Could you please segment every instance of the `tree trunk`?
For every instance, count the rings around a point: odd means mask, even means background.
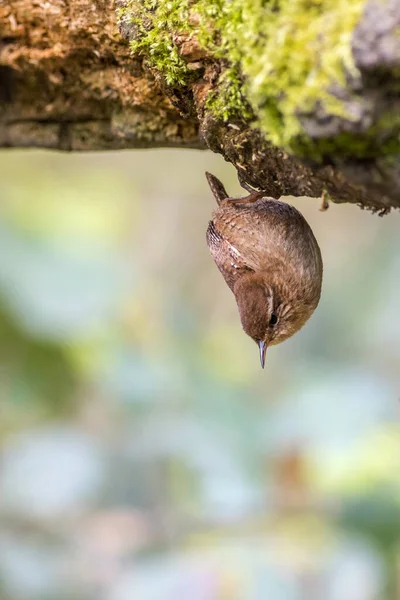
[[[167,146],[212,149],[234,164],[242,180],[274,197],[285,195],[320,197],[337,202],[351,202],[384,213],[400,204],[400,121],[399,114],[400,54],[400,5],[397,0],[226,0],[119,0],[117,7],[112,0],[13,0],[0,7],[0,147],[41,147],[72,151]]]

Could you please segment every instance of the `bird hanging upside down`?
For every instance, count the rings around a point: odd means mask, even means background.
[[[241,183],[250,193],[245,198],[229,198],[223,185],[213,174],[205,173],[218,206],[207,229],[207,243],[216,264],[236,299],[243,329],[259,346],[261,365],[264,369],[267,346],[282,342],[298,331],[310,317],[318,304],[321,292],[323,266],[319,246],[310,227],[302,215],[291,205],[265,196],[265,192],[252,190],[248,185]]]

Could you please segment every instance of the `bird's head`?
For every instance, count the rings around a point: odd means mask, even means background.
[[[303,302],[295,295],[283,291],[269,281],[266,275],[252,273],[239,279],[235,285],[234,292],[240,315],[242,326],[246,334],[250,336],[257,344],[259,348],[261,365],[264,369],[266,351],[268,346],[278,344],[290,337],[302,327],[311,315],[316,305],[312,306]]]

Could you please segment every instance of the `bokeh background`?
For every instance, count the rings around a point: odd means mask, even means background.
[[[310,223],[322,248],[325,270],[322,300],[310,323],[292,339],[268,351],[265,371],[260,370],[257,346],[242,332],[234,299],[208,254],[204,235],[214,204],[203,173],[207,169],[220,177],[232,195],[241,193],[232,168],[216,155],[198,151],[156,150],[82,155],[32,151],[2,151],[0,158],[0,598],[6,600],[367,600],[400,598],[400,292],[399,213],[380,218],[353,206],[333,205],[324,213],[315,199],[293,199]]]

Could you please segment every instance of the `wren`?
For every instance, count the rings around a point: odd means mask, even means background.
[[[241,180],[241,185],[249,192],[249,196],[234,199],[228,196],[222,183],[213,174],[205,173],[218,207],[214,212],[207,230],[207,243],[214,260],[236,300],[243,329],[257,344],[259,348],[261,365],[264,369],[267,346],[278,344],[290,337],[299,330],[311,316],[320,301],[323,267],[320,249],[311,228],[298,210],[285,202],[267,197],[266,192],[254,190]]]

